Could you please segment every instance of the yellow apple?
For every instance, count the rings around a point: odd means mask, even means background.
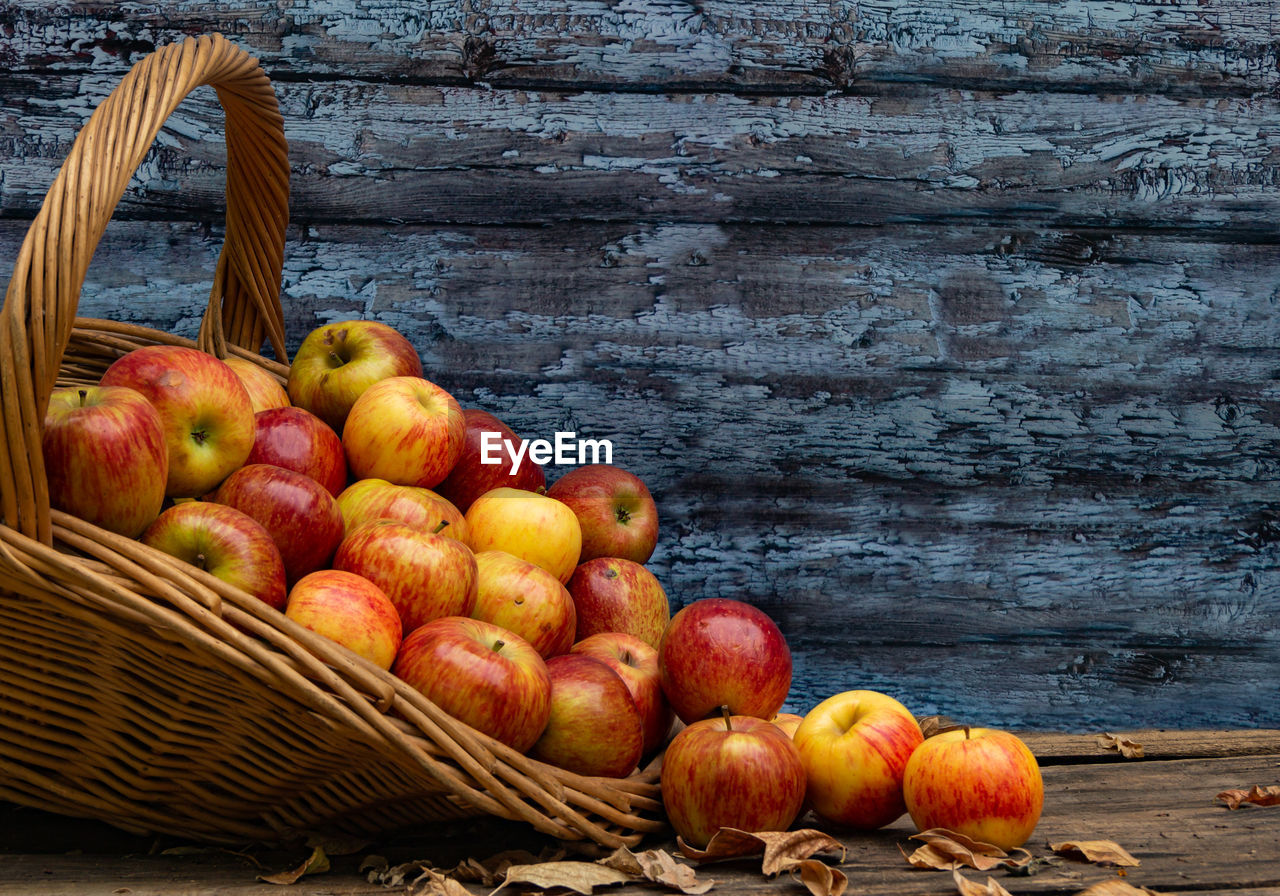
[[[535,492],[509,487],[501,487],[486,492],[474,501],[465,514],[471,548],[478,554],[483,551],[500,550],[525,560],[548,571],[562,583],[566,583],[576,568],[581,550],[582,538],[578,518],[570,508],[556,499]]]
[[[923,740],[922,732],[913,714],[894,697],[868,690],[850,690],[827,698],[807,713],[792,737],[806,769],[808,801],[815,812],[824,819],[861,830],[873,830],[893,822],[906,811],[902,790],[903,773],[913,751]]]

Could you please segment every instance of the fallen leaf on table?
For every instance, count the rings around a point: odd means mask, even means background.
[[[303,875],[327,872],[331,868],[327,855],[322,847],[317,846],[303,863],[291,870],[268,875],[260,875],[258,879],[271,884],[290,885],[296,883]]]
[[[407,892],[412,896],[471,896],[470,892],[461,882],[434,869],[428,868],[420,877],[411,884]]]
[[[511,865],[506,869],[503,882],[493,892],[497,892],[510,884],[522,884],[542,889],[563,888],[587,896],[593,893],[595,887],[613,885],[631,882],[631,876],[621,871],[595,862],[575,861],[554,861],[527,865]]]
[[[953,879],[961,896],[1012,896],[1009,891],[993,878],[988,877],[985,885],[967,879],[957,867],[953,871]]]
[[[474,858],[468,858],[463,860],[446,874],[463,882],[472,882],[491,887],[500,882],[509,867],[515,865],[529,865],[560,860],[566,854],[561,850],[544,850],[541,855],[536,856],[527,850],[516,849],[501,851],[482,861]]]
[[[811,829],[779,832],[748,832],[733,828],[721,828],[711,839],[704,850],[691,847],[682,840],[678,840],[681,853],[686,857],[700,862],[745,857],[762,854],[762,872],[768,876],[773,876],[818,853],[839,852],[842,861],[847,851],[841,842],[823,832]]]
[[[1095,884],[1077,893],[1076,896],[1162,896],[1155,891],[1145,887],[1136,887],[1122,880],[1116,879],[1109,879]]]
[[[1131,739],[1109,733],[1105,733],[1097,737],[1098,745],[1107,750],[1117,751],[1125,758],[1144,758],[1144,747],[1139,743]]]
[[[620,847],[612,854],[604,859],[599,860],[599,864],[679,891],[687,896],[700,896],[714,887],[715,881],[711,879],[699,879],[694,868],[678,861],[666,851],[653,849],[637,854],[624,847]]]
[[[934,828],[912,835],[911,839],[920,840],[925,843],[909,856],[902,850],[908,862],[917,867],[944,870],[952,870],[965,866],[981,871],[988,871],[999,867],[1014,868],[1026,865],[1032,861],[1032,855],[1024,849],[1019,848],[1009,853],[991,844],[975,840],[957,832],[942,828]]]
[[[791,872],[808,890],[814,896],[843,896],[848,884],[848,879],[844,872],[815,859],[804,859],[791,868]]]
[[[1139,866],[1140,862],[1115,842],[1106,840],[1082,841],[1067,841],[1049,844],[1049,848],[1054,852],[1067,858],[1080,859],[1091,863],[1121,866]]]
[[[1280,805],[1280,785],[1270,786],[1262,786],[1254,784],[1249,790],[1237,789],[1227,790],[1217,794],[1217,798],[1226,802],[1228,808],[1233,810],[1246,803],[1261,806],[1269,806]]]

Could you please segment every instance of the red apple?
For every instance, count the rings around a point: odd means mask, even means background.
[[[552,573],[562,583],[567,582],[577,565],[581,544],[581,532],[576,516],[566,505],[543,494],[507,487],[501,487],[487,492],[474,501],[465,514],[469,529],[469,542],[474,551],[501,550],[526,560]]]
[[[903,781],[903,793],[907,810],[919,830],[942,827],[1010,851],[1029,840],[1039,820],[1043,806],[1044,792],[1042,777],[1034,755],[1021,739],[1009,732],[995,729],[965,727],[939,732],[918,746],[906,765]]]
[[[571,508],[577,516],[581,527],[583,542],[580,563],[598,557],[620,557],[642,564],[650,559],[658,540],[658,515],[656,505],[645,483],[633,473],[609,464],[591,464],[572,469],[555,482],[547,491],[548,495],[561,501]]]
[[[141,535],[141,542],[197,567],[257,597],[275,609],[283,609],[286,602],[287,587],[283,559],[269,533],[252,517],[228,505],[199,501],[183,501],[164,510]]]
[[[243,357],[232,355],[223,360],[239,376],[249,396],[252,407],[255,413],[271,408],[288,407],[290,402],[284,386],[276,376],[261,366]]]
[[[291,586],[307,574],[329,566],[334,553],[344,534],[344,523],[335,499],[323,486],[305,474],[268,464],[250,464],[237,470],[228,477],[212,496],[212,500],[237,508],[255,519],[267,530],[280,551],[284,563],[287,579]]]
[[[470,615],[476,603],[478,583],[476,558],[467,546],[454,539],[397,521],[383,519],[367,524],[346,535],[334,555],[331,566],[364,576],[380,587],[390,598],[400,614],[406,631],[411,631],[431,620],[447,616]]]
[[[727,598],[705,598],[683,607],[670,621],[658,649],[663,688],[678,717],[688,724],[704,718],[725,704],[734,715],[749,715],[770,720],[782,706],[790,690],[792,671],[791,651],[774,620],[754,605]]]
[[[475,554],[478,576],[477,598],[469,615],[500,626],[514,632],[533,645],[544,659],[568,652],[573,643],[576,621],[573,601],[563,584],[551,573],[527,561],[502,551],[490,550]]]
[[[209,354],[184,346],[158,345],[134,349],[110,364],[99,382],[104,386],[126,386],[138,390],[156,409],[164,426],[169,463],[165,495],[172,498],[203,496],[244,463],[252,447],[255,435],[252,405],[240,378],[225,362]]]
[[[309,475],[336,497],[347,486],[347,468],[342,442],[333,429],[313,414],[303,409],[294,407],[268,408],[255,414],[255,443],[245,463],[269,463]]]
[[[543,732],[550,715],[550,679],[546,663],[535,649],[519,636],[491,623],[463,617],[445,617],[428,623],[408,633],[391,671],[456,719],[522,753],[528,750]]]
[[[587,655],[565,654],[546,661],[551,683],[551,711],[544,732],[528,753],[533,758],[578,774],[595,777],[624,777],[636,768],[643,751],[643,723],[630,691],[619,675],[603,661]]]
[[[469,408],[463,410],[465,433],[462,453],[452,470],[437,490],[465,513],[475,499],[494,488],[509,487],[538,491],[545,487],[545,475],[541,465],[533,461],[523,449],[525,443],[494,415],[481,409]]]
[[[374,382],[394,376],[421,376],[423,371],[419,355],[410,341],[392,327],[377,321],[351,320],[319,326],[306,336],[295,353],[289,371],[287,391],[292,404],[310,411],[323,420],[341,435],[347,415],[356,399]]]
[[[580,640],[599,632],[625,632],[638,636],[656,649],[670,620],[671,612],[667,594],[654,574],[641,564],[623,558],[599,557],[579,564],[566,585],[576,607],[578,624],[576,638]]]
[[[913,714],[894,698],[874,691],[850,690],[828,698],[809,711],[792,736],[807,771],[809,805],[818,815],[832,822],[862,830],[873,830],[895,821],[905,810],[902,793],[903,773],[912,754],[923,738]]]
[[[350,469],[356,478],[380,478],[398,484],[433,488],[447,476],[461,454],[465,430],[461,410],[455,398],[439,386],[421,377],[401,376],[381,380],[368,387],[353,404],[347,418],[342,438]]]
[[[469,528],[463,515],[453,504],[432,490],[415,486],[396,485],[381,479],[360,479],[350,485],[336,498],[349,533],[366,523],[380,519],[394,519],[431,532],[436,531],[467,544]]]
[[[682,840],[694,848],[703,848],[721,827],[729,827],[752,832],[787,831],[799,814],[805,799],[805,772],[794,744],[778,727],[758,717],[725,714],[693,723],[676,734],[664,753],[660,784],[663,802],[669,820]]]
[[[674,720],[674,714],[662,690],[657,650],[639,638],[622,632],[603,632],[589,636],[571,646],[570,653],[594,657],[606,663],[619,675],[627,686],[641,716],[644,735],[642,757],[654,755],[665,743]]]
[[[397,654],[402,638],[402,623],[391,601],[377,586],[360,576],[345,571],[321,569],[302,577],[289,591],[286,615],[303,626],[346,647],[382,669],[389,669]]]
[[[51,506],[129,538],[135,538],[162,510],[168,467],[168,453],[162,421],[157,411],[141,393],[125,387],[83,386],[56,389],[51,393],[42,429],[42,450]]]

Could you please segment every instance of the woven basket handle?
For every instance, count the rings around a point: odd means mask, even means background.
[[[22,244],[0,314],[0,507],[5,525],[50,544],[49,499],[41,445],[42,422],[72,331],[80,293],[92,255],[132,175],[150,149],[162,124],[192,89],[213,85],[225,114],[227,156],[225,237],[198,342],[202,349],[223,356],[228,341],[257,352],[268,339],[278,359],[287,363],[279,290],[288,213],[289,169],[282,121],[274,91],[256,59],[216,34],[162,47],[136,64],[84,125]]]

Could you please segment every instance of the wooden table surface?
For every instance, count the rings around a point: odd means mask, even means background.
[[[1097,734],[1023,734],[1042,762],[1047,798],[1041,823],[1026,847],[1036,858],[1053,856],[1046,844],[1077,840],[1114,840],[1141,863],[1124,870],[1065,859],[1045,865],[1032,876],[1015,876],[1000,870],[990,873],[1011,893],[1074,894],[1098,882],[1117,880],[1157,892],[1280,894],[1280,807],[1227,808],[1216,796],[1223,790],[1280,783],[1280,731],[1147,731],[1121,733],[1144,746],[1144,758],[1127,759],[1099,745]],[[508,847],[538,850],[556,846],[523,829],[494,823],[457,825],[446,830],[414,832],[332,857],[329,872],[305,876],[288,888],[261,881],[258,876],[290,870],[306,858],[309,849],[234,851],[197,848],[168,839],[127,835],[101,825],[57,818],[31,810],[0,806],[0,893],[39,896],[176,896],[180,894],[350,896],[407,892],[407,886],[390,887],[368,881],[359,868],[371,854],[383,855],[391,864],[422,860],[445,869],[468,857],[482,860]],[[848,894],[949,894],[957,891],[951,872],[911,868],[901,850],[915,847],[907,818],[873,835],[832,831],[848,849],[840,868],[849,878]],[[697,867],[697,878],[715,880],[714,893],[805,893],[803,886],[786,876],[769,879],[760,874],[760,860],[743,859]],[[597,890],[620,896],[672,891],[641,882]],[[675,850],[674,844],[660,837],[637,848]],[[988,874],[965,869],[965,877],[985,885]],[[470,884],[471,893],[489,893],[494,888]]]

